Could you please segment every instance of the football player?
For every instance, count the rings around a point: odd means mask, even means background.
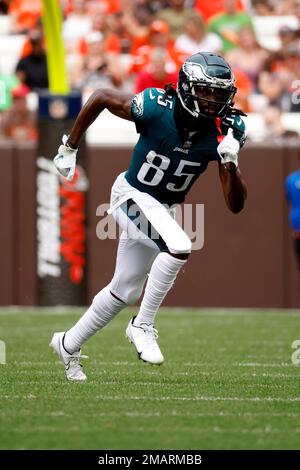
[[[140,137],[134,149],[130,165],[127,171],[118,176],[112,188],[110,211],[123,230],[119,242],[115,271],[111,282],[97,294],[88,310],[72,328],[65,332],[55,333],[50,344],[65,366],[67,380],[84,381],[86,377],[80,362],[82,344],[106,325],[126,306],[134,304],[141,295],[145,282],[146,286],[137,316],[130,320],[125,335],[134,346],[140,359],[151,364],[163,364],[164,358],[157,342],[158,333],[154,326],[156,313],[173,284],[180,269],[184,266],[191,251],[191,240],[174,219],[174,207],[182,202],[196,180],[206,169],[210,161],[218,161],[220,179],[227,207],[235,214],[242,210],[248,193],[238,166],[238,153],[245,140],[245,126],[241,116],[243,112],[232,107],[236,90],[234,76],[228,63],[220,56],[210,53],[197,53],[187,59],[180,69],[176,91],[171,85],[167,85],[165,90],[150,88],[136,95],[108,89],[100,89],[93,93],[80,112],[68,137],[64,136],[54,163],[59,172],[70,181],[74,176],[76,162],[76,154],[82,135],[103,110],[107,109],[118,117],[135,122]]]

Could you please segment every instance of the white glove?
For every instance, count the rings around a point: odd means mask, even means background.
[[[236,140],[233,136],[233,131],[230,127],[227,134],[219,145],[218,144],[217,150],[219,154],[221,159],[221,163],[224,164],[231,162],[237,167],[238,165],[238,154],[240,147],[238,140]]]
[[[53,161],[56,168],[61,175],[65,177],[68,181],[72,180],[75,172],[76,164],[76,156],[78,149],[73,149],[65,144],[67,143],[68,137],[67,135],[64,135],[62,139],[63,144],[58,148],[58,154],[54,157]]]

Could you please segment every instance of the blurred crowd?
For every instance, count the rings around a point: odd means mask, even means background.
[[[236,76],[238,91],[234,105],[247,113],[256,112],[263,113],[268,130],[268,138],[291,136],[282,124],[282,112],[300,112],[300,0],[87,0],[60,0],[63,16],[63,38],[65,46],[67,71],[71,88],[80,89],[86,97],[99,87],[112,87],[131,92],[138,92],[150,86],[163,88],[166,83],[176,83],[178,71],[182,63],[189,55],[201,51],[210,51],[222,54],[231,65]],[[36,136],[34,116],[26,105],[28,93],[48,87],[46,52],[47,45],[43,33],[42,20],[42,0],[0,0],[0,14],[10,16],[10,35],[24,35],[24,43],[14,73],[9,75],[2,73],[0,61],[0,136],[21,140],[35,140]],[[283,22],[277,33],[278,46],[271,48],[266,46],[258,35],[253,21],[255,17],[293,17],[295,27]]]

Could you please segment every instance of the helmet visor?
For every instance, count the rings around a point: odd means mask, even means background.
[[[205,86],[198,84],[193,84],[191,88],[192,93],[198,104],[200,112],[206,115],[213,117],[217,117],[221,113],[225,106],[231,105],[236,91],[235,87],[228,89],[218,87],[210,86]]]

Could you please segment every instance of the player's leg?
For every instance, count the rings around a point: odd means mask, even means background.
[[[140,243],[128,238],[125,232],[123,232],[119,241],[115,271],[112,281],[94,297],[92,304],[86,312],[72,328],[66,332],[56,333],[53,337],[51,345],[63,361],[66,367],[66,375],[69,380],[85,380],[86,378],[80,365],[80,348],[88,339],[113,319],[117,313],[118,313],[129,304],[134,303],[140,296],[150,267],[157,253],[157,246],[142,246]]]
[[[91,306],[75,325],[65,334],[64,343],[66,350],[72,352],[80,349],[83,344],[93,335],[104,327],[123,309],[128,305],[135,303],[140,296],[149,270],[153,260],[157,253],[153,247],[143,246],[135,240],[129,239],[124,231],[120,238],[118,249],[114,275],[111,282],[98,293],[94,298]]]
[[[122,301],[117,298],[111,293],[108,285],[101,290],[95,297],[92,304],[79,320],[70,330],[63,332],[55,333],[50,344],[52,348],[58,355],[65,366],[66,376],[69,381],[85,381],[86,377],[80,363],[81,354],[80,353],[82,344],[86,341],[100,329],[104,327],[116,314],[126,306]]]
[[[125,228],[131,237],[141,235],[141,243],[151,243],[156,245],[160,251],[153,262],[150,271],[144,294],[138,315],[132,319],[127,328],[126,334],[135,346],[141,358],[147,362],[159,364],[163,362],[163,357],[156,342],[157,332],[154,328],[155,317],[160,306],[173,284],[179,271],[185,263],[191,249],[191,244],[190,240],[165,207],[147,195],[142,195],[138,203],[130,199],[121,205],[113,214],[124,230]]]
[[[138,224],[138,230],[143,232],[147,237],[142,237],[141,242],[146,242],[149,237],[157,245],[160,251],[151,268],[145,291],[139,312],[135,320],[136,324],[144,323],[153,325],[158,308],[173,285],[177,275],[180,270],[185,263],[191,251],[191,242],[189,238],[176,221],[173,214],[157,201],[153,201],[153,198],[144,195],[135,201],[129,200],[121,206],[118,213],[123,214],[127,212],[131,217],[135,210],[139,217],[131,222]],[[133,206],[134,211],[130,210]]]
[[[130,238],[124,230],[121,236],[114,275],[110,284],[110,289],[113,294],[127,305],[133,305],[140,297],[142,293],[144,285],[153,262],[159,251],[156,245],[151,243],[145,244],[141,244],[139,240]]]

